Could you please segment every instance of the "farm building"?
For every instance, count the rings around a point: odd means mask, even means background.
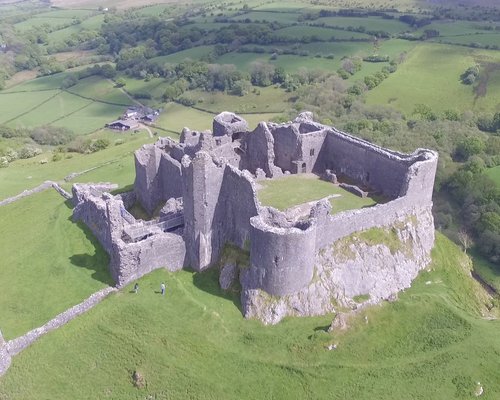
[[[121,120],[117,120],[105,125],[105,127],[112,129],[124,131],[130,130],[139,127],[139,122],[133,119],[119,119]]]

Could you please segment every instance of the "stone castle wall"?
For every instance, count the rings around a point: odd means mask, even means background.
[[[314,223],[284,227],[274,225],[260,215],[251,219],[252,228],[250,238],[251,247],[250,252],[251,275],[246,280],[244,285],[245,289],[256,288],[262,289],[271,295],[280,296],[291,294],[299,290],[309,283],[312,279],[315,254],[315,246],[317,227]]]
[[[138,242],[127,243],[122,239],[123,229],[129,222],[123,218],[122,214],[125,209],[123,202],[119,196],[113,196],[105,192],[108,186],[98,187],[90,185],[74,184],[73,189],[73,197],[75,204],[73,219],[83,221],[92,231],[110,257],[109,267],[112,278],[119,287],[139,278],[155,269],[164,267],[172,271],[181,269],[186,263],[186,250],[183,237],[179,234],[164,232],[154,235]]]
[[[245,121],[231,113],[223,113],[214,119],[214,133],[183,130],[180,144],[168,139],[161,139],[154,145],[146,145],[136,152],[136,179],[134,193],[142,205],[150,213],[167,199],[182,197],[184,222],[183,233],[158,232],[132,244],[122,240],[123,227],[128,223],[119,215],[124,204],[108,195],[90,195],[82,200],[95,204],[78,206],[74,214],[89,224],[110,255],[112,275],[120,286],[160,266],[175,270],[187,264],[198,272],[216,263],[225,244],[229,242],[246,249],[250,247],[250,267],[241,276],[243,303],[250,315],[259,315],[259,305],[269,304],[262,296],[277,296],[282,298],[279,315],[309,315],[330,310],[332,293],[336,293],[345,304],[353,294],[366,289],[373,298],[379,299],[408,285],[419,270],[428,263],[434,236],[432,225],[432,190],[437,164],[437,153],[421,149],[412,154],[403,154],[385,149],[327,126],[313,122],[311,113],[304,113],[292,122],[283,124],[260,123],[253,132],[249,132]],[[323,200],[313,206],[309,217],[300,219],[261,205],[257,199],[255,179],[279,177],[285,173],[315,172],[321,174],[328,170],[368,191],[379,192],[390,201],[372,207],[331,214],[329,201]],[[395,229],[404,241],[408,239],[414,251],[387,257],[387,250],[375,246],[371,249],[354,249],[356,267],[337,259],[331,247],[354,234],[373,228]],[[389,259],[390,269],[381,261],[380,254]],[[364,277],[374,285],[355,283]],[[392,267],[394,280],[386,278]]]

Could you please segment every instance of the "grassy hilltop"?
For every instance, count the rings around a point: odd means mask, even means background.
[[[0,0],[0,47],[0,82],[0,201],[49,180],[58,181],[69,191],[72,183],[112,181],[129,190],[134,180],[133,151],[163,135],[177,138],[184,125],[197,130],[209,129],[214,115],[227,109],[243,116],[252,128],[261,120],[286,121],[305,109],[313,111],[319,122],[330,124],[378,144],[406,152],[424,146],[440,151],[434,210],[436,227],[458,243],[460,232],[473,238],[472,259],[439,232],[431,265],[397,301],[361,310],[345,332],[326,332],[333,316],[287,319],[275,327],[242,318],[238,292],[219,290],[217,268],[203,273],[156,271],[141,279],[138,295],[128,286],[65,326],[45,336],[14,358],[12,367],[0,380],[0,400],[21,399],[421,399],[472,399],[480,381],[484,399],[496,399],[500,396],[498,297],[490,297],[471,276],[471,267],[493,290],[500,290],[499,268],[500,242],[500,11],[493,0],[436,1],[418,0],[260,1],[192,2],[137,0],[54,0],[50,2]],[[0,329],[9,340],[42,324],[110,283],[107,255],[87,228],[71,222],[71,205],[51,189],[0,208]],[[261,185],[259,200],[280,208],[332,194],[342,194],[331,199],[335,211],[372,205],[375,200],[350,197],[319,181],[304,186],[304,177],[290,177]],[[119,133],[103,129],[104,124],[118,118],[128,106],[138,103],[163,110],[150,131]],[[163,298],[158,293],[160,281],[167,281],[167,295]],[[63,179],[75,171],[83,173],[67,182]],[[301,188],[292,197],[287,193],[293,185]]]

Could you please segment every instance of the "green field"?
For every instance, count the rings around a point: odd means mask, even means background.
[[[222,92],[206,92],[198,90],[194,91],[186,92],[183,96],[197,101],[196,107],[202,108],[217,114],[223,111],[230,111],[243,114],[248,113],[271,113],[269,112],[280,113],[291,106],[289,100],[290,94],[281,89],[273,86],[258,88],[258,90],[249,93],[243,96],[239,96],[229,95]]]
[[[181,132],[185,126],[192,130],[212,130],[213,117],[222,111],[232,111],[233,107],[221,107],[219,111],[207,112],[198,110],[175,103],[167,103],[154,125],[162,129],[158,132],[160,136],[170,136],[175,139]],[[270,120],[281,113],[271,112],[262,112],[249,114],[239,113],[240,116],[247,120],[250,129],[253,130],[259,122]]]
[[[0,208],[0,226],[2,263],[0,270],[0,326],[4,335],[10,339],[25,333],[29,330],[41,325],[59,313],[80,302],[94,292],[111,283],[107,267],[108,257],[92,235],[83,226],[72,223],[70,219],[72,211],[58,193],[51,189]]]
[[[478,34],[458,36],[451,36],[441,37],[437,39],[433,39],[433,41],[454,44],[459,44],[467,46],[477,47],[486,46],[500,46],[500,33],[478,33]]]
[[[356,28],[363,27],[368,31],[384,31],[393,34],[412,30],[410,26],[396,19],[384,19],[380,17],[325,17],[316,19],[314,24],[324,24],[328,26],[345,28],[352,27]]]
[[[246,398],[275,399],[433,399],[472,398],[478,380],[485,388],[483,399],[495,399],[500,393],[500,384],[497,378],[500,346],[498,321],[482,319],[479,315],[483,298],[476,282],[470,279],[467,263],[461,251],[439,234],[431,272],[423,272],[410,289],[401,294],[399,301],[369,308],[359,313],[348,332],[325,333],[332,316],[312,318],[290,318],[275,326],[264,327],[259,322],[244,320],[239,310],[237,293],[222,292],[218,287],[216,270],[195,274],[184,271],[172,274],[159,270],[141,279],[139,294],[133,294],[130,286],[107,299],[91,311],[43,338],[14,358],[12,367],[2,379],[0,395],[7,399],[70,398],[84,397],[89,398],[222,399]],[[135,388],[132,378],[135,370],[144,378],[145,387]],[[164,298],[157,293],[161,281],[167,282],[167,293]],[[337,343],[337,350],[327,352],[326,345]]]
[[[84,20],[78,24],[72,25],[63,29],[56,30],[48,34],[48,40],[49,44],[54,44],[63,41],[67,39],[72,35],[76,35],[83,30],[98,30],[102,24],[104,20],[104,15],[97,15]]]
[[[109,80],[104,79],[98,76],[92,76],[87,78],[79,80],[77,84],[68,89],[68,92],[100,102],[107,102],[121,106],[127,106],[134,103],[119,89],[114,86],[114,83]]]
[[[6,123],[9,121],[14,120],[18,117],[33,110],[37,107],[59,94],[57,90],[46,90],[48,91],[34,92],[28,95],[25,93],[6,93],[0,92],[0,108],[2,111],[0,115],[0,123]]]
[[[69,114],[71,114],[93,103],[91,100],[86,100],[65,92],[60,92],[55,96],[35,109],[20,117],[11,122],[11,125],[18,127],[28,127],[30,128],[51,123]]]
[[[320,180],[318,176],[311,174],[300,174],[298,175],[292,175],[277,179],[260,181],[258,182],[261,187],[258,192],[258,197],[262,205],[275,207],[280,210],[285,210],[291,207],[308,202],[316,201],[331,195],[340,196],[329,199],[332,206],[331,214],[347,210],[371,206],[376,204],[376,201],[371,198],[362,198],[328,182]]]
[[[4,90],[0,92],[0,96],[6,93],[27,92],[32,92],[48,90],[53,89],[59,89],[63,80],[72,72],[68,71],[52,75],[36,78]]]
[[[473,50],[460,47],[434,44],[417,45],[409,54],[407,61],[400,65],[396,72],[367,94],[367,104],[390,104],[408,114],[412,113],[416,104],[428,104],[433,110],[440,111],[450,109],[484,111],[490,111],[498,107],[498,97],[491,95],[475,99],[473,87],[461,84],[459,78],[465,69],[486,57],[490,58],[499,57],[497,53],[480,50]],[[497,90],[488,83],[488,93],[493,93]],[[440,87],[446,90],[435,90]]]
[[[342,30],[319,27],[311,26],[291,26],[275,31],[275,34],[289,39],[295,39],[299,40],[306,36],[315,36],[322,40],[330,40],[333,36],[336,40],[363,39],[370,39],[369,35],[363,33],[353,32],[349,32]]]
[[[193,60],[198,60],[202,57],[209,54],[213,50],[213,46],[201,46],[188,49],[184,50],[164,56],[161,56],[150,59],[158,64],[173,63],[179,63],[188,59]]]
[[[258,22],[261,21],[273,22],[274,21],[282,23],[296,23],[300,14],[299,13],[283,12],[278,12],[256,11],[253,11],[236,16],[231,19],[234,21],[242,21],[247,19]]]
[[[87,155],[71,153],[71,158],[65,158],[60,161],[40,164],[41,160],[51,159],[51,153],[45,153],[34,158],[14,161],[6,168],[0,169],[0,200],[13,196],[23,191],[37,186],[46,180],[50,180],[59,181],[71,173],[86,170],[103,164],[109,161],[114,160],[128,159],[130,164],[133,165],[132,153],[139,148],[142,144],[154,141],[144,133],[133,135],[126,135],[115,133],[116,139],[122,138],[127,141],[120,145],[112,145],[107,149]],[[100,181],[114,181],[113,173],[107,174],[100,174],[96,171],[95,173]],[[117,182],[126,185],[133,183],[134,174],[124,179],[120,178]],[[108,167],[112,171],[113,167]],[[85,175],[81,178],[85,179]]]

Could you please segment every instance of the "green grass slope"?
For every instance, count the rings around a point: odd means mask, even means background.
[[[52,189],[0,208],[0,237],[0,252],[2,260],[0,264],[0,328],[7,338],[14,338],[46,322],[59,313],[78,303],[96,291],[112,283],[107,269],[108,257],[96,240],[83,226],[72,223],[69,219],[72,211],[61,196]]]
[[[129,287],[107,299],[91,311],[41,339],[14,359],[11,368],[1,380],[0,395],[2,399],[68,398],[207,399],[461,399],[472,398],[478,380],[484,385],[484,399],[497,399],[500,393],[497,370],[500,366],[499,322],[481,319],[478,313],[484,300],[479,294],[478,284],[469,278],[469,262],[456,246],[438,234],[431,272],[423,272],[410,289],[400,295],[400,301],[380,305],[361,312],[348,332],[331,334],[324,329],[331,322],[331,316],[287,319],[278,325],[266,327],[255,321],[243,319],[239,310],[237,294],[223,292],[218,288],[216,271],[195,274],[185,271],[172,274],[161,269],[141,279],[139,293],[134,295]],[[144,379],[145,387],[136,388],[131,377],[136,370]],[[167,281],[167,295],[163,297],[157,293],[162,280]],[[339,344],[335,351],[327,351],[325,347],[333,343]]]

